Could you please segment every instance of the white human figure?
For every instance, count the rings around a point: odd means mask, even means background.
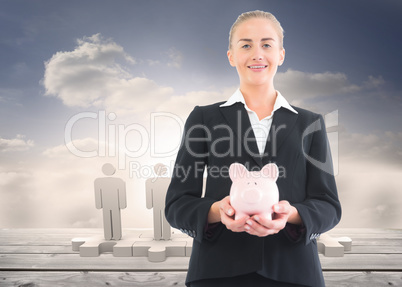
[[[126,200],[126,189],[125,182],[120,178],[111,177],[116,171],[115,167],[109,163],[107,163],[102,166],[103,173],[109,177],[98,178],[94,180],[95,192],[95,196],[96,208],[99,209],[103,208],[104,235],[106,240],[120,240],[122,236],[121,218],[120,209],[124,209],[127,205]]]
[[[153,167],[158,177],[154,178],[146,179],[146,206],[149,210],[153,208],[154,236],[154,240],[170,240],[171,236],[171,226],[167,221],[164,214],[165,202],[166,193],[171,179],[168,177],[162,177],[166,172],[167,168],[162,164],[158,164]]]

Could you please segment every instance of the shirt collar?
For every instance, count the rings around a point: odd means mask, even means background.
[[[228,100],[224,103],[219,106],[222,107],[227,107],[232,105],[238,102],[243,103],[246,109],[250,111],[246,104],[243,96],[239,88],[238,88]],[[288,102],[281,94],[278,90],[277,92],[277,96],[275,101],[274,106],[273,112],[277,110],[282,107],[283,107],[291,111],[296,114],[298,114],[298,112],[293,108],[291,106]]]

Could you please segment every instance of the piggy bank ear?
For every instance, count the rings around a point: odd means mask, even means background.
[[[273,180],[274,181],[276,181],[279,175],[279,171],[277,165],[273,163],[271,163],[266,165],[262,168],[261,173],[262,173],[264,178],[269,178]]]
[[[229,175],[232,181],[235,181],[236,179],[243,178],[247,175],[248,171],[245,166],[239,163],[232,163],[230,166],[229,171]]]

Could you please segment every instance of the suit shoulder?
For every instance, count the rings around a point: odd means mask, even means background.
[[[318,113],[313,112],[309,110],[298,107],[292,105],[293,108],[298,112],[299,116],[300,116],[307,119],[316,119],[322,117],[322,115]]]
[[[187,123],[188,122],[192,124],[197,124],[201,122],[205,122],[205,121],[209,122],[210,117],[214,117],[218,114],[219,108],[220,105],[224,103],[225,102],[220,102],[212,104],[201,106],[196,105],[190,114],[187,119]]]
[[[207,105],[201,106],[196,106],[199,108],[203,110],[204,111],[208,111],[206,112],[212,111],[218,109],[219,109],[220,105],[221,105],[226,102],[225,101],[219,102]]]
[[[192,113],[199,114],[197,115],[202,115],[203,118],[208,118],[213,115],[219,114],[218,112],[220,108],[220,105],[224,103],[225,102],[217,102],[217,103],[201,106],[195,106],[195,107]]]

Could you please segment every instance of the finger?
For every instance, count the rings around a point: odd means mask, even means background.
[[[259,215],[253,216],[253,220],[260,225],[267,229],[269,229],[274,231],[276,231],[271,234],[273,234],[278,232],[285,227],[286,223],[286,216],[282,216],[281,214],[276,214],[277,217],[272,220],[266,219],[265,217],[257,216]]]
[[[227,216],[222,210],[221,215],[221,221],[227,228],[227,229],[231,230],[235,232],[242,232],[246,230],[244,228],[246,220],[250,218],[247,216],[236,220],[232,217]]]
[[[257,235],[255,236],[263,237],[277,233],[279,231],[272,229],[266,228],[266,227],[251,219],[250,219],[246,221],[246,227],[245,225],[246,232],[247,232],[252,235]]]
[[[223,212],[229,216],[233,216],[235,214],[235,210],[233,208],[230,204],[230,197],[228,196],[221,201],[220,208]]]
[[[285,200],[278,202],[277,204],[273,205],[273,211],[276,213],[289,213],[290,211],[290,205],[288,201],[283,201]]]

